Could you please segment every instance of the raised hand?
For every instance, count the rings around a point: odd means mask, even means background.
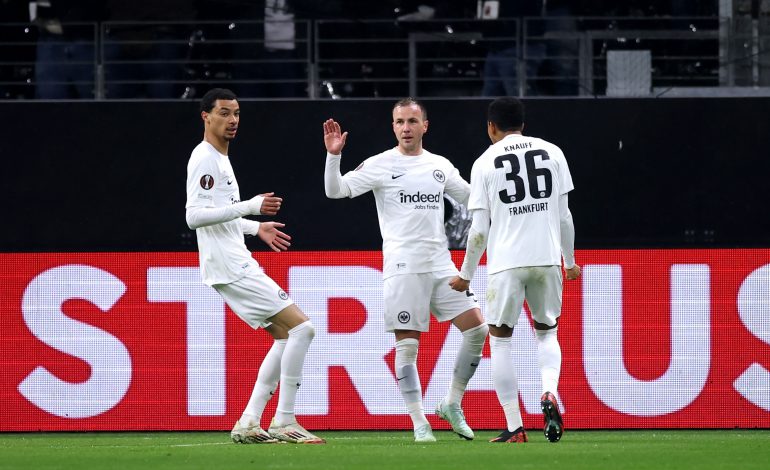
[[[282,228],[286,225],[278,222],[261,222],[257,235],[262,240],[275,252],[285,251],[289,249],[291,237],[287,234],[277,229]]]
[[[323,123],[324,137],[324,142],[328,153],[335,155],[339,155],[344,147],[345,145],[348,132],[342,133],[340,125],[332,119],[329,119]]]
[[[280,209],[282,201],[282,198],[274,196],[274,191],[269,193],[265,193],[258,195],[264,197],[264,199],[260,208],[260,215],[276,215]]]

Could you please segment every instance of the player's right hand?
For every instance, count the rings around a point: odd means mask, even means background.
[[[274,192],[260,194],[254,198],[260,197],[264,198],[261,205],[259,209],[261,215],[276,215],[280,209],[282,201],[282,198],[274,196]]]
[[[575,264],[572,268],[566,269],[565,267],[566,278],[569,280],[575,280],[579,278],[581,274],[581,269],[579,265]]]
[[[465,292],[469,290],[470,281],[462,278],[457,275],[450,280],[449,285],[453,290],[460,292]]]
[[[340,125],[332,119],[329,119],[323,123],[324,137],[324,142],[328,153],[335,155],[340,155],[345,145],[348,132],[342,133]]]

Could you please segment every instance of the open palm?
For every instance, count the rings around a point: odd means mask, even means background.
[[[324,137],[324,141],[327,152],[336,155],[340,154],[345,145],[348,133],[346,132],[342,133],[340,125],[332,119],[329,119],[323,123]]]

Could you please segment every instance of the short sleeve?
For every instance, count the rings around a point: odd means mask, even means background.
[[[216,162],[213,159],[206,156],[193,155],[188,163],[187,176],[187,197],[186,208],[193,207],[214,207],[214,189],[216,182],[220,175]]]

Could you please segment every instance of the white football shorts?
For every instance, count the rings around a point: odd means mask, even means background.
[[[457,271],[448,270],[437,272],[395,275],[385,279],[383,287],[386,330],[390,332],[394,330],[413,330],[424,332],[429,331],[430,313],[440,322],[448,321],[469,310],[478,307],[478,303],[472,291],[464,292],[454,291],[449,285],[449,281],[457,275]]]
[[[267,319],[294,303],[284,290],[260,269],[253,269],[247,275],[236,281],[225,284],[217,284],[212,286],[223,298],[229,307],[245,322],[255,329],[259,327],[265,328],[271,324]]]
[[[534,321],[550,326],[555,326],[561,311],[562,299],[562,274],[560,266],[534,266],[508,269],[494,274],[490,274],[487,289],[487,311],[486,316],[488,324],[497,326],[506,325],[512,328],[517,324],[525,299]]]

